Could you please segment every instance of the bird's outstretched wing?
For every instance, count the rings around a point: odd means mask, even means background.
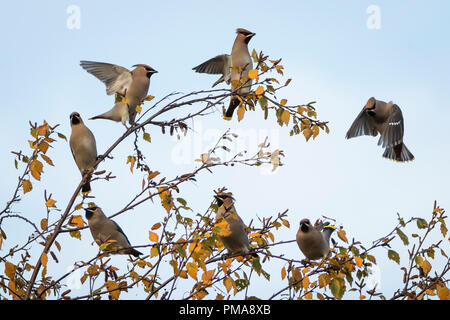
[[[346,139],[348,139],[359,136],[364,135],[376,136],[377,132],[372,122],[373,121],[364,109],[363,109],[354,121],[351,126],[346,135]]]
[[[108,95],[110,95],[118,93],[124,95],[126,90],[128,89],[132,81],[132,76],[131,72],[127,69],[123,67],[117,65],[106,63],[101,62],[85,61],[80,61],[80,66],[88,72],[96,77],[104,83],[106,87],[106,91]]]

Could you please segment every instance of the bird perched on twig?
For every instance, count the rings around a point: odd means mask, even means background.
[[[252,83],[252,79],[248,79],[248,73],[253,67],[252,60],[248,48],[248,43],[255,34],[243,28],[238,28],[236,31],[237,35],[232,48],[231,54],[225,54],[219,55],[193,68],[197,72],[211,74],[222,74],[221,78],[213,84],[213,87],[224,81],[228,84],[231,84],[231,89],[239,94],[245,94],[250,92]],[[224,115],[224,119],[231,120],[234,110],[240,105],[240,100],[237,95],[232,95],[229,106]],[[245,77],[248,80],[240,85],[240,89],[236,84],[242,81]]]
[[[136,68],[131,71],[123,67],[116,65],[102,62],[84,61],[80,61],[81,67],[102,81],[106,86],[106,93],[109,95],[116,94],[116,102],[112,109],[104,113],[89,119],[107,119],[125,124],[128,119],[130,124],[134,124],[136,113],[136,107],[141,104],[147,95],[150,83],[150,77],[158,72],[149,66],[144,64],[132,65]]]
[[[234,199],[231,194],[221,190],[214,196],[217,202],[218,208],[216,215],[216,221],[219,221],[224,218],[228,224],[231,233],[226,236],[220,236],[225,248],[227,249],[230,254],[249,254],[251,250],[245,224],[237,213],[234,206]],[[254,258],[259,256],[255,253],[250,253]]]
[[[311,260],[315,260],[323,258],[327,256],[330,248],[329,245],[330,236],[336,228],[327,222],[323,223],[318,221],[313,227],[308,219],[301,219],[299,229],[296,236],[296,240],[299,247],[305,257]]]
[[[368,101],[351,126],[346,135],[347,139],[363,135],[377,136],[378,132],[381,135],[377,144],[382,146],[385,150],[383,157],[400,162],[410,161],[414,160],[414,156],[403,143],[404,129],[404,122],[402,112],[399,106],[391,102],[387,103],[383,101],[377,100],[372,96]]]
[[[109,243],[113,250],[110,250],[114,253],[123,254],[130,254],[136,257],[142,254],[142,253],[132,247],[126,235],[117,223],[106,217],[100,207],[90,207],[85,210],[85,214],[92,235],[95,241],[99,246],[105,243]]]
[[[95,137],[88,127],[86,127],[79,113],[74,111],[70,116],[71,132],[69,143],[72,154],[77,165],[81,173],[82,177],[93,167],[97,159],[97,153]],[[82,186],[81,192],[87,192],[91,191],[89,177],[86,177],[86,181]]]

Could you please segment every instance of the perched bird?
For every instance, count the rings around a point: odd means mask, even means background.
[[[335,227],[330,225],[328,222],[322,223],[317,223],[313,227],[308,219],[301,219],[299,229],[296,236],[296,240],[299,247],[305,257],[311,260],[315,260],[323,258],[327,256],[329,251],[329,243],[330,237],[332,233],[335,229]]]
[[[114,248],[113,252],[120,254],[130,254],[136,257],[143,254],[132,247],[126,235],[117,223],[106,217],[100,207],[90,207],[85,210],[85,215],[93,238],[99,246],[104,243],[111,243],[111,247]]]
[[[216,215],[216,222],[223,218],[226,220],[230,228],[231,234],[227,236],[220,236],[220,238],[223,243],[225,248],[228,250],[229,254],[249,254],[251,250],[245,224],[236,212],[233,202],[234,200],[230,193],[220,192],[215,196],[218,207]],[[258,257],[257,253],[252,253],[252,256]]]
[[[91,131],[85,125],[79,113],[74,112],[70,115],[71,133],[69,143],[73,157],[81,173],[82,177],[93,167],[97,159],[97,153],[95,137]],[[82,187],[82,192],[87,192],[91,191],[89,177],[87,177],[85,182]]]
[[[397,105],[392,102],[384,102],[371,97],[368,101],[351,126],[346,135],[347,139],[363,135],[377,136],[378,132],[381,135],[377,144],[382,146],[385,150],[383,157],[400,162],[410,161],[414,160],[414,156],[403,143],[404,127],[404,122],[401,109]]]
[[[130,124],[134,124],[136,113],[136,107],[141,104],[144,99],[147,95],[150,83],[150,77],[158,72],[146,64],[140,64],[134,65],[135,69],[131,71],[123,67],[116,65],[102,62],[80,61],[81,67],[102,81],[106,86],[106,93],[109,95],[116,94],[116,102],[113,108],[107,112],[90,119],[108,119],[118,122],[120,121],[124,124],[128,120]],[[125,102],[118,101],[117,96],[123,98]]]
[[[197,72],[211,74],[222,74],[221,78],[212,85],[214,86],[223,81],[231,85],[232,90],[236,90],[239,86],[234,86],[244,78],[248,78],[248,74],[249,70],[253,69],[253,63],[248,48],[248,43],[255,34],[243,28],[238,28],[236,32],[237,34],[232,48],[231,55],[225,54],[219,55],[193,68]],[[225,113],[224,119],[230,120],[235,109],[239,106],[240,100],[235,94],[231,98],[229,106]],[[250,92],[252,81],[250,78],[236,91],[239,94],[245,94]]]

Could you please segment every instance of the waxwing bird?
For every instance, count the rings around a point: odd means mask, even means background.
[[[136,115],[136,107],[141,104],[147,95],[150,83],[150,77],[158,72],[148,65],[142,64],[134,65],[135,69],[131,71],[123,67],[116,65],[102,62],[84,61],[80,61],[81,67],[104,83],[106,87],[106,93],[109,95],[116,94],[116,103],[112,109],[107,112],[90,119],[109,119],[117,122],[121,121],[124,125],[127,120],[133,125]],[[125,104],[117,100],[117,96],[123,97],[128,108],[125,108]]]
[[[70,115],[71,133],[69,143],[73,157],[81,173],[82,177],[93,167],[97,159],[97,153],[95,137],[91,131],[85,125],[79,113],[74,112]],[[89,192],[91,189],[89,179],[89,177],[82,187],[82,192]]]
[[[117,223],[106,217],[100,207],[90,207],[85,210],[85,215],[93,238],[99,246],[104,243],[110,243],[114,253],[123,254],[130,254],[136,257],[143,254],[132,247],[126,235]]]
[[[234,206],[234,200],[231,194],[221,191],[215,197],[218,207],[216,215],[216,222],[223,218],[226,220],[230,228],[231,234],[227,236],[220,236],[220,238],[223,243],[225,248],[228,250],[229,254],[249,254],[251,250],[245,224],[237,213]],[[252,256],[258,257],[257,253],[252,253]]]
[[[299,229],[296,236],[296,240],[298,245],[300,249],[307,259],[311,260],[315,260],[323,258],[327,256],[329,251],[329,242],[332,232],[336,229],[327,222],[321,223],[316,222],[316,226],[312,226],[309,219],[301,219]]]
[[[221,78],[213,84],[213,87],[224,80],[227,84],[231,84],[231,89],[239,94],[245,94],[251,91],[252,80],[250,79],[243,83],[240,88],[234,85],[244,78],[248,78],[248,74],[249,70],[253,69],[253,63],[248,48],[248,43],[255,34],[243,28],[238,28],[236,31],[237,35],[232,48],[231,55],[225,54],[219,55],[193,68],[197,72],[211,74],[222,74]],[[237,95],[232,95],[229,106],[225,113],[224,119],[231,120],[234,111],[239,105],[240,101]]]
[[[384,102],[371,97],[368,101],[351,126],[346,135],[347,139],[363,135],[377,136],[378,132],[380,136],[378,144],[387,149],[384,150],[383,157],[400,162],[410,161],[414,160],[414,156],[403,143],[404,127],[404,122],[402,112],[399,106],[391,102]]]

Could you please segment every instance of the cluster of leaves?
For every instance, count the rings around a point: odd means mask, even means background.
[[[317,120],[317,113],[314,106],[315,102],[311,102],[307,104],[293,105],[289,105],[286,98],[277,99],[277,95],[280,89],[287,87],[291,82],[291,78],[281,84],[277,78],[268,76],[273,71],[280,75],[284,75],[284,67],[280,64],[281,59],[275,60],[271,60],[261,52],[259,54],[253,49],[252,54],[253,61],[256,65],[256,68],[248,71],[248,78],[242,75],[240,80],[234,80],[233,86],[238,89],[249,85],[249,79],[255,82],[253,86],[257,88],[249,94],[241,95],[240,102],[237,112],[238,122],[244,118],[246,111],[255,111],[258,104],[264,114],[264,119],[268,119],[269,111],[272,110],[275,114],[277,122],[280,126],[289,126],[291,123],[290,136],[302,133],[307,141],[312,137],[315,139],[322,129],[329,134],[328,122]]]
[[[88,227],[79,211],[85,207],[95,206],[92,195],[80,193],[81,180],[67,204],[58,208],[51,194],[44,193],[45,215],[35,222],[29,216],[11,212],[12,205],[21,200],[20,191],[25,194],[33,190],[32,179],[41,180],[44,164],[54,166],[47,152],[55,141],[51,136],[56,133],[62,140],[67,138],[45,122],[40,126],[31,124],[30,157],[15,151],[15,167],[22,161],[25,167],[12,198],[0,213],[0,251],[7,236],[1,225],[5,219],[14,219],[29,224],[34,231],[23,244],[10,245],[0,259],[4,275],[0,274],[0,297],[18,299],[45,299],[51,297],[62,299],[118,299],[129,290],[142,288],[148,299],[169,299],[178,294],[177,289],[181,282],[191,289],[181,295],[186,299],[227,299],[243,292],[246,299],[258,299],[247,294],[256,277],[271,281],[267,266],[273,260],[282,260],[281,279],[287,282],[286,286],[275,292],[271,298],[310,299],[340,299],[348,292],[358,292],[361,299],[376,297],[385,298],[376,288],[367,288],[367,278],[376,259],[372,251],[378,248],[387,249],[388,257],[400,263],[400,255],[388,246],[398,236],[408,247],[409,239],[403,229],[413,221],[417,221],[417,227],[426,234],[411,234],[417,242],[409,251],[409,265],[405,267],[404,289],[397,292],[393,298],[421,299],[436,296],[445,300],[449,295],[447,276],[449,268],[448,258],[441,272],[432,274],[432,263],[436,250],[440,250],[442,257],[447,257],[441,246],[447,234],[444,211],[435,206],[431,221],[418,218],[405,222],[399,217],[399,224],[390,234],[376,241],[368,249],[356,241],[349,242],[343,229],[338,229],[337,236],[344,245],[334,244],[330,256],[319,262],[295,260],[276,253],[276,249],[296,240],[277,241],[277,234],[291,227],[286,210],[273,216],[258,218],[255,226],[250,222],[248,229],[250,244],[259,257],[225,253],[220,237],[228,235],[230,231],[227,220],[215,220],[216,204],[212,202],[204,213],[196,213],[180,195],[180,188],[186,182],[196,181],[201,172],[212,172],[215,167],[241,165],[250,166],[271,165],[274,171],[282,165],[283,150],[271,150],[267,139],[259,145],[256,154],[248,157],[245,150],[226,160],[220,158],[219,150],[231,151],[226,144],[238,136],[228,130],[222,135],[213,148],[200,155],[196,167],[187,173],[169,178],[147,164],[139,145],[138,133],[142,131],[142,139],[147,143],[153,142],[145,126],[159,126],[163,133],[180,136],[189,130],[187,120],[208,115],[218,106],[224,107],[227,98],[238,95],[241,101],[236,113],[238,121],[242,121],[247,111],[261,110],[267,120],[269,111],[273,109],[278,125],[289,127],[291,135],[303,134],[307,141],[322,131],[329,132],[327,122],[319,121],[312,102],[305,105],[288,105],[287,99],[277,99],[278,90],[290,85],[290,78],[282,84],[269,74],[283,75],[284,69],[279,60],[269,60],[267,56],[252,51],[252,57],[257,66],[233,86],[237,88],[248,85],[248,79],[253,80],[251,90],[244,95],[228,89],[203,90],[184,94],[176,92],[167,95],[143,112],[143,102],[136,110],[140,117],[96,161],[94,168],[110,158],[111,152],[129,136],[135,133],[134,154],[127,156],[127,165],[130,171],[137,175],[141,190],[124,207],[108,217],[113,218],[134,209],[147,202],[160,203],[166,214],[148,229],[148,243],[136,246],[147,254],[138,258],[129,257],[126,270],[122,270],[111,263],[110,255],[115,253],[111,242],[99,243],[99,254],[86,261],[76,261],[74,269],[57,278],[48,272],[49,258],[58,263],[58,256],[67,253],[56,239],[65,232],[74,238],[84,240],[83,231]],[[89,293],[77,297],[63,284],[63,280],[75,275],[75,270],[81,271],[80,283],[88,285]],[[192,105],[200,106],[196,110],[169,120],[158,119],[173,110]],[[443,240],[425,247],[425,240],[439,224]],[[100,179],[109,180],[114,178],[111,172],[92,170],[91,184]],[[50,219],[50,211],[62,212]],[[149,96],[144,101],[153,101],[155,97]]]

